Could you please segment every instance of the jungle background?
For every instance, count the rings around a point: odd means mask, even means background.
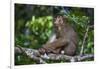
[[[53,23],[52,25],[53,19],[53,15],[57,15],[59,13],[64,15],[67,16],[68,20],[68,21],[73,28],[74,28],[78,35],[78,45],[77,54],[80,54],[81,49],[83,44],[84,44],[84,47],[83,54],[94,53],[94,9],[92,8],[73,7],[56,6],[51,6],[39,5],[23,4],[15,4],[15,10],[14,8],[15,16],[14,14],[15,20],[15,34],[14,32],[15,36],[15,46],[19,46],[17,45],[27,48],[38,49],[43,46],[42,45],[46,43],[50,37],[51,34],[53,29]],[[22,54],[15,54],[15,65],[20,65],[33,64],[37,64],[26,56],[27,55]],[[85,33],[87,32],[87,36],[85,40],[84,41]],[[84,60],[87,61],[92,61],[95,59],[86,59],[88,60]],[[57,62],[49,61],[47,62],[50,63],[55,63]],[[61,61],[58,63],[62,63],[64,61]],[[88,32],[87,29],[89,26],[90,28],[89,27]]]

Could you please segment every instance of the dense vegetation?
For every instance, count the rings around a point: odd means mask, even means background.
[[[94,53],[94,30],[93,25],[94,23],[93,16],[94,18],[93,13],[93,8],[88,8],[72,7],[68,7],[52,6],[47,6],[33,5],[17,4],[15,4],[15,46],[19,45],[23,47],[30,48],[38,49],[39,48],[44,44],[45,44],[48,39],[50,36],[52,32],[53,28],[52,21],[53,23],[53,15],[55,15],[59,13],[63,14],[63,15],[67,16],[68,20],[68,21],[73,27],[77,33],[78,35],[78,45],[77,54],[80,54],[81,48],[83,44],[84,46],[83,54]],[[15,57],[15,65],[30,64],[34,64],[36,63],[23,54],[16,54]],[[87,31],[87,36],[85,40],[84,39],[86,33]],[[88,59],[84,61],[92,60],[94,59]],[[51,62],[49,61],[49,63],[53,63]],[[87,30],[88,28],[88,32]]]

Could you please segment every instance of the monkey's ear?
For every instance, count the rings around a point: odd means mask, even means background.
[[[68,22],[68,17],[67,16],[63,16],[63,20],[66,22]]]

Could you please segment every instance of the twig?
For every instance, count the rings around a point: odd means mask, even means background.
[[[89,28],[94,28],[94,25],[91,25],[87,27],[85,35],[83,39],[82,48],[81,46],[80,55],[84,54],[83,53],[85,41],[88,35]]]
[[[90,25],[89,28],[94,28],[94,25]]]
[[[83,53],[85,41],[88,35],[89,25],[86,30],[85,37],[84,35],[82,46],[80,51],[80,55],[84,54]]]

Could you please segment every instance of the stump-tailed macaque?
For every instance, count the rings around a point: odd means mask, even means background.
[[[59,15],[57,16],[55,16],[54,19],[53,23],[56,36],[53,37],[53,41],[52,39],[51,41],[46,43],[47,44],[44,44],[42,48],[39,49],[39,52],[43,54],[46,53],[51,53],[60,54],[62,52],[67,55],[72,56],[74,55],[76,50],[77,44],[77,34],[74,30],[67,22],[67,18],[63,17],[65,16]]]

